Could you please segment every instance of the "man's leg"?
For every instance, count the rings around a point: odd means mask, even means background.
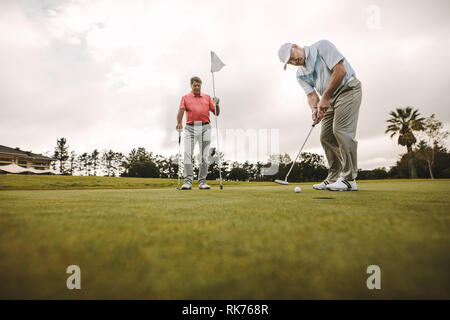
[[[335,182],[339,177],[342,167],[342,159],[338,143],[335,136],[333,132],[333,120],[335,116],[334,111],[331,107],[325,114],[321,122],[321,133],[320,140],[326,156],[329,166],[328,175],[326,179],[331,183]]]
[[[208,124],[203,126],[202,131],[202,139],[200,147],[201,151],[201,160],[199,172],[199,184],[206,183],[206,179],[208,172],[208,159],[210,147],[211,139],[211,126],[212,125]]]
[[[187,184],[192,185],[193,177],[193,161],[192,156],[194,148],[194,127],[189,125],[186,125],[185,129],[184,150],[184,184]]]
[[[333,127],[334,134],[339,144],[339,148],[342,155],[343,162],[342,167],[341,177],[347,180],[354,180],[357,176],[358,169],[357,162],[357,142],[355,139],[359,112],[362,96],[361,84],[359,80],[355,79],[347,84],[345,89],[340,93],[335,102],[335,113]]]

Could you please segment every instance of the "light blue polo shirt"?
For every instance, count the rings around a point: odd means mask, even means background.
[[[329,40],[320,40],[312,45],[304,47],[306,57],[304,66],[299,66],[296,75],[298,82],[307,95],[317,90],[318,93],[322,96],[329,84],[333,67],[342,60],[346,71],[346,74],[342,82],[333,94],[343,87],[352,76],[356,76],[354,70],[345,58]]]

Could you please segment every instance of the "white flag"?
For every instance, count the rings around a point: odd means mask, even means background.
[[[217,72],[221,70],[225,65],[220,59],[217,55],[217,54],[212,51],[211,52],[211,72]]]

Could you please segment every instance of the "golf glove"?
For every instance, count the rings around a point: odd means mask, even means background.
[[[215,98],[214,96],[213,101],[215,105],[219,105],[220,99],[216,97]]]

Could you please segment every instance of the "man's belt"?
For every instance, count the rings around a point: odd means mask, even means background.
[[[211,122],[202,122],[202,125],[206,125],[210,123]],[[186,125],[193,126],[195,125],[195,123],[191,124],[188,124]]]

